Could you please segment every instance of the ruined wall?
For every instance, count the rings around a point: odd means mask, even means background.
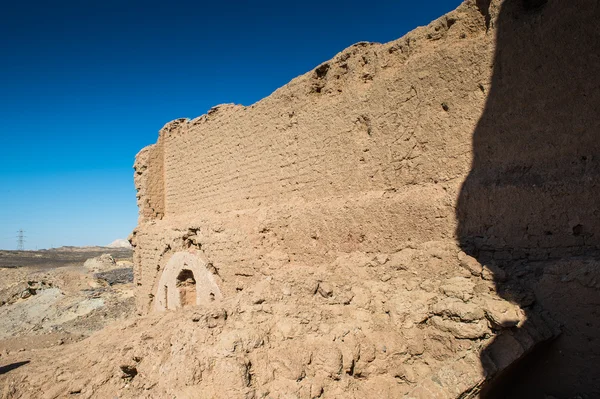
[[[513,121],[506,129],[526,130],[528,117],[536,108],[524,110],[510,108],[485,121],[479,121],[490,97],[497,60],[497,26],[501,3],[466,1],[455,11],[388,44],[357,43],[310,72],[295,79],[252,106],[220,105],[197,119],[172,121],[161,130],[157,144],[139,154],[136,165],[141,219],[133,239],[136,246],[136,277],[140,310],[149,310],[161,271],[172,254],[190,248],[201,250],[219,272],[224,295],[232,294],[284,262],[310,262],[332,259],[337,252],[391,252],[432,240],[460,240],[467,252],[477,255],[471,248],[485,242],[492,256],[504,259],[551,256],[555,249],[565,245],[576,250],[598,246],[598,209],[590,206],[595,194],[587,195],[587,210],[570,216],[561,211],[569,207],[572,193],[597,187],[597,158],[588,154],[587,165],[575,179],[554,172],[586,156],[577,149],[595,144],[566,138],[559,143],[527,144],[512,137],[511,147],[492,156],[473,152],[473,134],[482,123],[495,124],[494,118]],[[466,177],[492,190],[497,201],[468,195],[462,186]],[[527,165],[531,151],[545,152],[553,167]],[[518,205],[519,197],[530,203],[542,194],[547,206],[537,213]],[[535,31],[537,13],[519,10],[525,24]],[[522,224],[498,223],[507,219],[527,219],[527,234],[522,233]],[[500,245],[491,245],[498,236],[519,238]],[[478,209],[504,209],[488,218]],[[471,209],[481,215],[477,219],[461,217]],[[518,67],[504,66],[504,74],[517,73]],[[536,107],[557,107],[549,101]],[[514,176],[497,185],[502,176]],[[578,225],[585,225],[585,234],[580,234]],[[552,220],[552,229],[546,230],[547,220]],[[457,222],[457,197],[461,200]],[[516,41],[510,44],[519,48],[525,46]],[[510,92],[519,92],[519,87],[510,86]],[[502,234],[488,234],[498,227]]]
[[[455,228],[455,197],[471,163],[470,138],[486,99],[494,37],[485,31],[485,18],[473,4],[465,4],[454,12],[389,44],[358,43],[252,106],[223,105],[194,120],[177,120],[164,126],[153,154],[164,153],[153,158],[143,153],[138,157],[135,169],[153,177],[138,180],[142,216],[134,238],[136,245],[136,272],[141,310],[149,309],[159,276],[171,253],[188,248],[183,237],[191,229],[202,237],[194,247],[201,249],[223,277],[225,296],[282,262],[332,259],[335,251],[395,251],[414,243],[453,237]],[[158,180],[164,162],[164,197],[147,185]]]
[[[136,157],[134,181],[138,191],[137,196],[137,202],[139,210],[139,223],[149,220],[160,219],[164,216],[164,157],[163,144],[160,142],[156,144],[148,146],[138,153]]]

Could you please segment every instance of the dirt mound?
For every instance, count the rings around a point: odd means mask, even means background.
[[[239,295],[205,306],[195,306],[167,313],[157,313],[107,328],[82,342],[45,353],[37,353],[35,359],[22,355],[11,357],[12,362],[32,361],[21,369],[26,373],[5,381],[8,397],[26,397],[31,390],[43,392],[49,398],[77,393],[81,397],[155,398],[160,397],[210,397],[228,398],[263,397],[357,397],[455,397],[478,386],[492,370],[505,367],[530,349],[536,341],[551,338],[555,333],[546,319],[536,319],[537,329],[514,334],[510,329],[523,323],[525,315],[519,308],[504,301],[494,293],[494,286],[481,265],[469,271],[464,265],[473,265],[474,259],[460,262],[458,249],[443,242],[431,242],[424,246],[392,254],[368,254],[360,252],[341,254],[332,264],[314,265],[288,264]],[[515,350],[508,353],[493,353],[487,371],[480,364],[480,353],[500,331],[505,331]],[[51,361],[54,367],[49,368],[44,364]]]

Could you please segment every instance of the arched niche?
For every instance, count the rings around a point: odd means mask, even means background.
[[[221,298],[223,298],[214,276],[207,268],[208,263],[202,256],[197,253],[189,252],[176,252],[170,258],[162,273],[156,288],[155,296],[154,309],[158,311],[171,310],[184,307],[206,304]]]

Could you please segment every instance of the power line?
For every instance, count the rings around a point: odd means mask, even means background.
[[[26,236],[24,235],[25,231],[21,229],[17,232],[17,250],[22,251],[24,250],[24,245]]]

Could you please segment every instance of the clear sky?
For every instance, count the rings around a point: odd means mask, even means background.
[[[417,26],[425,24],[458,6],[461,0],[396,1],[308,0],[300,2],[276,1],[194,1],[112,0],[3,1],[0,16],[0,249],[15,249],[17,230],[26,230],[26,249],[46,248],[67,245],[105,245],[118,238],[126,238],[138,221],[132,166],[135,154],[143,147],[156,141],[158,130],[168,121],[182,117],[196,118],[218,103],[252,104],[299,75],[308,71],[357,41],[387,42],[400,37]]]

